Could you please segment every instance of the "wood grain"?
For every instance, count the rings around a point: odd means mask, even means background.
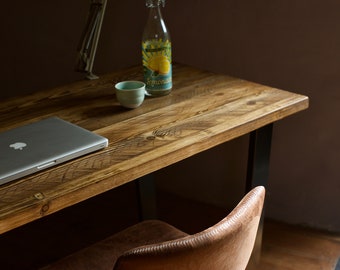
[[[103,150],[24,178],[0,187],[0,234],[106,191],[230,140],[305,109],[308,107],[308,97],[239,79],[196,69],[191,67],[177,64],[174,68],[174,88],[170,95],[157,98],[146,98],[142,106],[133,110],[128,110],[121,107],[116,100],[113,86],[116,82],[124,80],[142,80],[140,67],[135,67],[105,75],[97,81],[81,81],[73,84],[39,92],[33,95],[2,101],[0,109],[0,131],[6,130],[51,116],[57,116],[109,138],[109,147]]]

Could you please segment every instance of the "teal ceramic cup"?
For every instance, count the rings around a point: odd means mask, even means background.
[[[117,99],[121,105],[127,108],[131,108],[131,109],[139,107],[143,102],[145,97],[145,83],[140,81],[124,81],[117,83],[115,86]]]

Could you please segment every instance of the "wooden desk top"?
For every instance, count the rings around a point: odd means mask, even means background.
[[[308,108],[308,97],[234,78],[176,64],[173,71],[174,85],[172,93],[168,96],[156,98],[146,98],[141,107],[131,110],[122,108],[116,100],[113,88],[114,83],[124,80],[142,80],[140,66],[102,76],[99,80],[78,82],[73,84],[40,92],[29,96],[2,101],[0,105],[0,132],[47,117],[56,116],[109,138],[109,147],[103,150],[7,184],[0,186],[0,234],[82,201],[191,156],[300,111]]]

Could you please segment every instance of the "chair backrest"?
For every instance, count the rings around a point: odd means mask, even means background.
[[[250,191],[241,201],[227,217],[215,225],[201,232],[178,239],[170,241],[135,248],[122,255],[117,261],[114,270],[141,270],[146,269],[151,270],[155,269],[172,270],[190,269],[195,270],[203,269],[216,270],[244,270],[246,267],[253,249],[264,201],[265,193],[264,187],[260,186]]]

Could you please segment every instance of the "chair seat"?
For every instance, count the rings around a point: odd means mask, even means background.
[[[45,270],[59,269],[68,270],[85,270],[89,269],[94,270],[112,270],[119,256],[125,252],[133,248],[145,245],[158,243],[176,239],[187,236],[187,234],[164,222],[157,220],[147,220],[130,227],[101,241],[87,248],[81,250],[53,264],[43,268]],[[102,262],[98,265],[98,261]]]
[[[256,234],[261,216],[265,194],[265,188],[260,186],[248,192],[230,214],[216,224],[200,232],[189,235],[164,222],[154,220],[141,222],[92,246],[67,257],[44,269],[55,269],[67,270],[88,269],[103,270],[107,269],[124,270],[207,270],[245,270],[254,246]]]

